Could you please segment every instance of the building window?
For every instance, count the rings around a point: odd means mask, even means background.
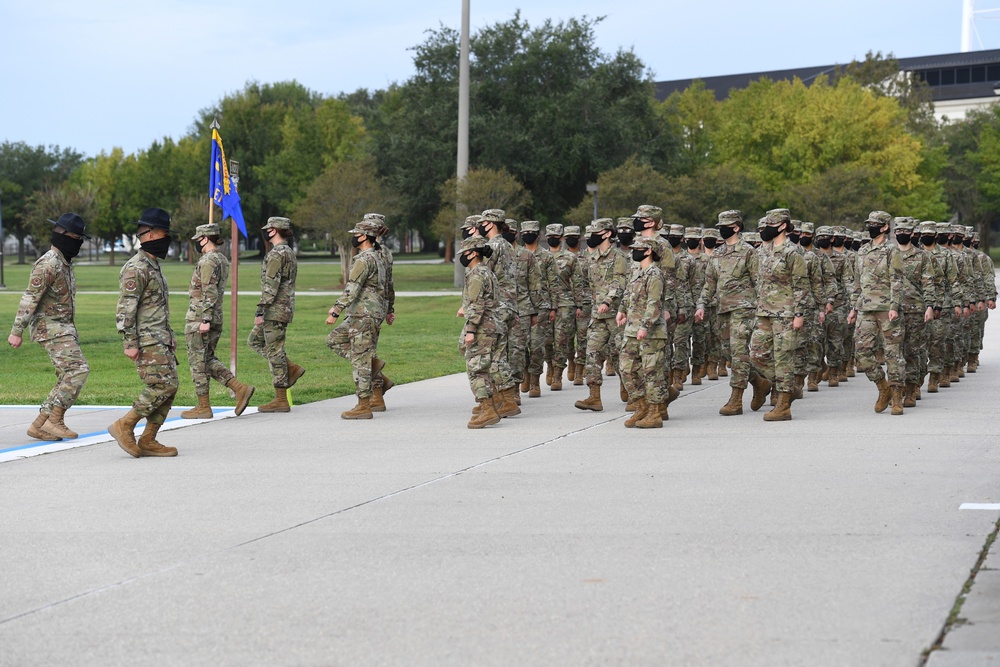
[[[971,82],[971,77],[970,68],[966,68],[956,68],[956,84],[967,84]]]
[[[928,70],[924,73],[926,78],[925,79],[928,85],[934,87],[941,85],[940,74],[940,70]]]
[[[975,66],[971,68],[971,83],[982,83],[987,80],[986,75],[986,66]]]
[[[941,77],[941,84],[939,84],[943,86],[950,85],[955,85],[955,70],[950,68],[948,69],[943,69],[940,71]]]

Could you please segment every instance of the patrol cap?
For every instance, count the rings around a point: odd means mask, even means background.
[[[270,217],[265,225],[260,229],[264,230],[269,229],[274,229],[282,231],[291,231],[291,224],[289,218],[279,217]]]
[[[951,234],[951,225],[946,222],[939,222],[935,224],[935,229],[937,234]]]
[[[373,220],[384,224],[385,220],[385,216],[383,214],[375,213],[367,213],[363,215],[363,220]]]
[[[965,227],[966,233],[966,237],[968,237],[974,234],[976,229],[972,226],[966,225]]]
[[[504,222],[508,228],[512,231],[516,232],[518,229],[518,222],[514,219],[506,218]]]
[[[618,217],[616,225],[617,229],[633,229],[632,217]]]
[[[615,221],[610,218],[598,218],[600,219],[593,220],[591,224],[592,233],[608,230],[613,232],[615,228]],[[632,219],[624,218],[622,220],[630,221]]]
[[[842,226],[835,226],[832,228],[833,232],[832,236],[846,237],[850,235],[848,232],[846,227]]]
[[[852,239],[858,241],[863,240],[864,236],[861,231],[857,230],[851,230],[848,234]],[[867,235],[867,232],[863,233]]]
[[[170,217],[169,213],[162,209],[158,208],[147,208],[142,214],[136,224],[140,226],[146,226],[152,228],[159,229],[170,230]]]
[[[743,235],[745,241],[749,243],[762,243],[762,240],[758,232],[745,232]]]
[[[460,253],[461,253],[471,250],[478,250],[488,246],[488,241],[486,238],[479,236],[470,236],[462,241],[460,248]]]
[[[937,233],[935,229],[936,225],[933,221],[925,221],[918,224],[917,230],[919,234],[932,234]]]
[[[859,232],[861,242],[867,241],[871,241],[872,240],[870,234],[867,230],[863,230],[865,231]]]
[[[716,227],[737,224],[741,224],[743,221],[743,216],[741,211],[737,210],[729,210],[720,213],[718,216],[718,222],[716,223]]]
[[[698,227],[688,227],[684,229],[684,238],[693,238],[698,239],[702,238],[702,229]]]
[[[834,228],[830,226],[822,225],[815,230],[815,236],[834,236]]]
[[[670,224],[669,227],[669,235],[676,236],[684,236],[685,232],[685,226],[678,224]]]
[[[721,240],[721,236],[718,230],[714,228],[706,228],[702,230],[702,238],[712,238],[717,240]]]
[[[766,224],[767,217],[763,217],[758,220],[757,226],[757,230],[759,230],[763,228]]]
[[[214,223],[197,226],[195,234],[190,240],[196,240],[201,237],[220,236],[221,232],[218,224]]]
[[[58,220],[54,220],[48,219],[49,222],[60,227],[69,232],[79,235],[85,239],[90,239],[91,237],[85,233],[85,223],[80,215],[73,213],[65,213],[60,216]]]
[[[581,232],[580,227],[575,225],[570,226],[564,226],[563,236],[580,236]]]
[[[767,211],[764,220],[764,225],[776,225],[785,222],[791,222],[790,211],[785,208],[778,208]]]
[[[814,223],[810,222],[801,222],[801,233],[805,234],[814,235]]]
[[[914,228],[914,223],[913,218],[907,217],[898,217],[894,219],[894,228],[896,231],[903,230],[907,230],[912,231]]]
[[[953,224],[951,227],[951,232],[957,236],[965,238],[964,237],[966,234],[965,226],[957,224]]]
[[[655,239],[651,237],[639,237],[632,243],[631,248],[634,249],[638,248],[641,249],[652,249],[655,253],[659,248]]]
[[[593,224],[587,224],[584,230],[584,234],[588,236],[592,235],[595,231],[595,228]]]
[[[520,223],[520,233],[529,232],[539,232],[540,223],[537,221],[524,221]]]
[[[500,209],[487,209],[482,212],[482,219],[485,221],[497,223],[504,222],[506,218],[506,214],[504,210]]]
[[[793,227],[793,231],[796,231],[801,232],[802,228],[802,221],[798,220],[791,220],[792,225]]]
[[[872,222],[886,225],[890,223],[893,219],[891,215],[884,211],[877,210],[870,212],[866,222]]]
[[[479,215],[469,215],[465,220],[462,226],[464,228],[470,228],[475,227],[483,220],[483,216]]]
[[[348,232],[351,234],[364,234],[373,237],[377,236],[379,226],[377,222],[373,220],[363,220],[357,224]]]
[[[546,236],[563,236],[563,224],[554,223],[546,226],[545,230]]]
[[[662,222],[662,208],[657,206],[646,204],[638,206],[636,213],[631,218],[647,218],[652,219],[658,222]]]

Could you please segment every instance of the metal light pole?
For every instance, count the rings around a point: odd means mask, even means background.
[[[231,291],[230,298],[231,304],[230,323],[230,340],[231,346],[230,371],[235,375],[237,371],[237,351],[238,337],[237,333],[238,313],[239,255],[239,234],[236,221],[231,218]],[[238,190],[239,172],[239,161],[230,160],[230,172],[233,188]]]
[[[0,289],[5,289],[3,272],[4,254],[4,237],[2,221],[2,203],[0,203]],[[2,191],[0,191],[0,200],[2,200]]]
[[[591,183],[586,185],[586,190],[593,193],[593,218],[595,221],[598,217],[598,183]]]
[[[467,175],[469,164],[469,98],[470,92],[469,53],[470,0],[462,0],[462,23],[460,43],[459,96],[457,167],[457,179],[460,188]],[[454,237],[455,250],[453,254],[454,266],[454,286],[461,287],[464,283],[464,270],[457,258],[460,251],[461,233],[459,229]],[[460,217],[462,211],[456,211]]]

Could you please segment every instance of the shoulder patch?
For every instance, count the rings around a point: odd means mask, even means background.
[[[30,283],[32,287],[37,288],[42,286],[43,282],[41,276],[36,276],[31,279]]]
[[[135,279],[130,278],[125,280],[123,288],[126,292],[135,292],[137,288],[137,283]]]

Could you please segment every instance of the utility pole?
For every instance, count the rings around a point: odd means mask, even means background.
[[[598,217],[598,183],[591,183],[586,186],[587,191],[593,193],[593,220],[596,220]]]
[[[469,101],[470,87],[469,44],[470,22],[470,0],[462,0],[462,23],[460,43],[459,96],[457,167],[456,175],[459,189],[461,189],[468,172],[469,164]],[[453,254],[454,266],[454,286],[461,287],[464,283],[464,269],[458,259],[460,250],[461,234],[460,228],[455,235],[455,250]],[[460,218],[464,212],[460,206],[456,213]]]
[[[0,203],[0,289],[5,289],[3,270],[4,258],[4,235],[2,221],[2,203]],[[2,200],[2,191],[0,191],[0,200]]]

